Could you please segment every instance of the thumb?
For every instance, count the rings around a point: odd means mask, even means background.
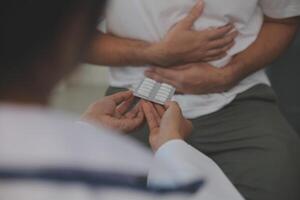
[[[188,29],[192,28],[192,27],[197,19],[202,15],[204,8],[204,4],[203,0],[198,0],[198,2],[192,9],[189,13],[182,21],[178,23],[178,28],[184,29]]]

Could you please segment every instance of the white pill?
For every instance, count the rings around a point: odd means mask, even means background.
[[[149,78],[145,78],[144,82],[155,84],[157,82]]]
[[[168,98],[164,96],[157,96],[154,98],[158,98],[164,100],[162,101],[166,101]]]
[[[157,94],[160,94],[165,96],[169,96],[170,92],[166,92],[166,91],[159,90]]]
[[[143,85],[139,88],[151,90],[154,88],[148,85]]]
[[[156,96],[155,99],[162,102],[164,102],[168,99],[162,97]]]
[[[142,84],[143,85],[154,85],[156,83],[144,81]]]
[[[168,88],[162,88],[162,86],[159,90],[159,92],[165,92],[170,93],[172,90]]]
[[[155,95],[163,98],[168,98],[168,95],[161,94],[157,94]]]
[[[163,83],[161,86],[164,88],[173,89],[173,86],[172,86],[168,84]]]
[[[139,89],[138,94],[139,94],[149,97],[150,93],[150,91],[140,90]]]
[[[140,87],[139,90],[151,91],[153,88],[147,86],[145,87]]]

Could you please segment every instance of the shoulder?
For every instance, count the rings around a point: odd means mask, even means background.
[[[2,110],[0,117],[0,124],[1,130],[0,137],[1,151],[0,166],[16,166],[33,167],[37,165],[38,167],[47,166],[81,168],[96,170],[119,170],[131,172],[139,172],[143,173],[147,172],[152,159],[152,153],[138,143],[123,135],[114,131],[99,127],[95,127],[91,125],[83,125],[75,121],[79,118],[49,110],[24,109],[20,110]]]

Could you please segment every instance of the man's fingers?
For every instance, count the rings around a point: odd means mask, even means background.
[[[159,74],[160,76],[165,78],[166,79],[172,80],[176,80],[178,75],[178,71],[177,70],[169,69],[161,68],[155,67],[157,68],[153,68],[150,70],[148,70],[144,73],[147,75],[148,73],[152,73]]]
[[[219,28],[215,28],[208,30],[208,37],[210,40],[214,40],[222,38],[233,30],[234,27],[233,24],[229,24],[227,25]]]
[[[110,96],[107,97],[110,98],[117,104],[119,104],[128,99],[132,97],[133,95],[132,91],[127,91],[123,92],[120,92]]]
[[[227,55],[227,51],[231,49],[234,45],[235,43],[233,42],[231,43],[226,46],[222,48],[216,49],[214,49],[207,51],[206,56],[208,58],[213,58],[217,57],[217,58],[226,56]]]
[[[204,4],[203,0],[198,0],[198,3],[194,6],[190,12],[182,21],[178,23],[178,27],[182,29],[188,29],[192,28],[192,27],[197,19],[202,15],[204,8]]]
[[[222,55],[227,54],[227,50],[228,50],[227,48],[230,48],[228,47],[225,49],[226,48],[219,49],[215,49],[207,51],[206,56],[207,57],[217,57]]]
[[[154,72],[145,72],[145,76],[154,80],[161,83],[163,82],[166,83],[166,80],[164,79],[159,75]]]
[[[190,65],[186,64],[188,65],[183,65],[172,67],[173,70],[186,70],[190,68]]]
[[[237,31],[233,31],[223,38],[216,40],[212,41],[209,45],[209,46],[211,49],[222,48],[227,46],[233,43],[235,38],[237,37],[238,33]]]
[[[146,119],[150,130],[152,130],[158,128],[160,124],[158,122],[156,118],[155,112],[156,112],[153,108],[152,106],[151,108],[151,103],[149,103],[145,101],[144,102],[143,100],[142,105]]]
[[[224,54],[221,54],[217,56],[208,57],[202,60],[205,62],[209,62],[219,60],[227,56],[227,53],[222,53]]]

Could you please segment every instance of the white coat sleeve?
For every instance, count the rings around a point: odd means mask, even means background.
[[[218,166],[209,158],[182,140],[173,140],[164,145],[156,152],[153,164],[150,170],[148,178],[148,186],[153,188],[171,186],[175,187],[184,185],[203,180],[205,184],[194,195],[190,197],[191,199],[206,200],[240,200],[244,199],[237,190]]]

